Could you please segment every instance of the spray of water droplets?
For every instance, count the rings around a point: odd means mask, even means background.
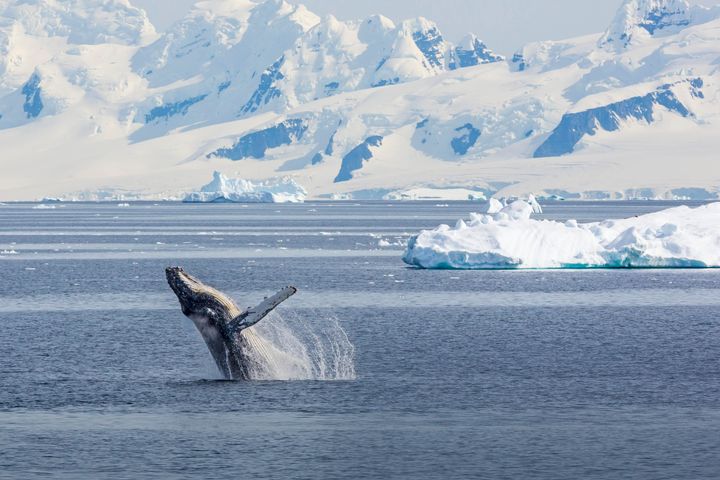
[[[252,329],[259,341],[251,352],[257,365],[251,373],[252,378],[258,380],[352,380],[356,378],[354,362],[355,350],[346,333],[336,317],[319,314],[304,316],[292,311],[285,311],[281,314],[276,311]]]

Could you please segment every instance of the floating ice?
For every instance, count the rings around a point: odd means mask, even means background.
[[[392,191],[382,196],[382,200],[395,201],[439,200],[460,201],[476,201],[483,202],[487,200],[483,191],[457,187],[453,188],[414,187],[406,189]]]
[[[478,192],[477,194],[473,193],[468,194],[468,200],[471,201],[477,201],[486,202],[487,198],[483,192]]]
[[[403,240],[397,239],[389,239],[381,238],[378,242],[378,247],[381,248],[386,248],[401,247],[405,246],[406,241],[405,243]]]
[[[500,199],[495,198],[491,198],[483,203],[480,207],[479,212],[487,214],[495,214],[500,213],[503,209],[507,208],[506,212],[510,212],[516,209],[526,210],[529,207],[531,213],[542,214],[543,212],[542,208],[534,195],[530,195],[527,200],[519,203],[515,206],[511,208],[516,199],[509,200],[504,198]]]
[[[254,183],[249,180],[228,178],[219,172],[214,172],[213,180],[199,191],[191,193],[183,200],[187,203],[219,203],[226,202],[249,203],[303,203],[308,192],[303,187],[290,178]]]
[[[499,200],[495,198],[490,198],[487,202],[482,205],[481,210],[482,213],[493,214],[498,213],[505,207],[503,203]]]
[[[531,207],[532,208],[532,212],[538,214],[542,214],[543,210],[541,206],[534,195],[529,195],[527,202]]]
[[[529,202],[518,200],[494,214],[473,214],[469,223],[460,220],[454,228],[444,225],[430,231],[424,231],[409,241],[403,260],[410,265],[431,269],[596,268],[697,268],[720,267],[720,202],[692,209],[684,206],[623,220],[608,220],[597,223],[580,224],[573,220],[564,222],[530,219],[534,209]]]

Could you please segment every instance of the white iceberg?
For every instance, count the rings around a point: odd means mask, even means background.
[[[491,198],[479,208],[482,213],[491,214],[499,213],[505,206],[501,201],[495,198]]]
[[[541,206],[534,195],[530,195],[527,201],[527,202],[532,208],[533,213],[539,214],[543,214],[543,210]]]
[[[410,265],[430,269],[518,269],[541,268],[703,268],[720,267],[720,202],[694,208],[684,206],[622,220],[608,220],[597,223],[580,224],[572,219],[566,222],[532,219],[533,205],[519,199],[495,214],[473,214],[469,223],[460,220],[454,228],[444,225],[429,231],[424,231],[409,241],[403,260]]]
[[[307,195],[307,190],[292,179],[286,178],[255,183],[244,179],[229,178],[219,172],[214,172],[212,182],[202,187],[200,191],[191,193],[185,197],[184,202],[189,203],[219,203],[223,202],[246,203],[303,203]]]
[[[388,193],[382,197],[383,200],[392,201],[446,200],[449,201],[486,201],[487,197],[483,191],[469,189],[456,187],[456,188],[415,187],[402,190],[394,191]]]
[[[493,197],[482,204],[479,209],[480,213],[491,214],[497,214],[510,205],[512,205],[518,199],[513,199],[509,200],[504,198],[498,199]],[[526,201],[518,203],[515,207],[509,208],[506,212],[513,210],[513,208],[519,208],[524,211],[527,208],[525,204],[529,205],[531,213],[542,214],[543,210],[534,195],[530,195]]]

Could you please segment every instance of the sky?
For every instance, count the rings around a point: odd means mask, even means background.
[[[603,32],[611,21],[622,0],[288,0],[297,3],[303,3],[311,10],[320,15],[332,14],[343,20],[359,19],[375,13],[381,13],[396,21],[423,15],[438,24],[445,37],[455,42],[471,31],[485,41],[490,48],[505,55],[510,55],[526,43],[542,40],[558,40],[588,34]],[[182,16],[196,0],[130,0],[134,4],[145,9],[160,32]],[[709,5],[718,4],[720,0],[694,0],[693,3]]]

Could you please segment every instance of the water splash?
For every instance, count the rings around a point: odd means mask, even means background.
[[[243,332],[250,350],[250,375],[253,380],[270,381],[346,381],[355,379],[355,349],[337,317],[318,312],[304,310],[302,315],[293,311],[283,310],[282,315],[276,311],[272,313],[259,324]],[[223,379],[209,351],[197,373],[201,378],[216,379]],[[197,340],[198,346],[207,352],[205,344],[192,321],[183,316],[183,328],[188,335]]]
[[[310,319],[292,311],[284,311],[283,314],[274,312],[262,322],[253,328],[252,356],[256,365],[251,372],[251,377],[255,380],[318,380],[322,381],[343,380],[352,380],[356,378],[354,362],[355,350],[347,334],[336,317],[323,314],[316,314]]]

